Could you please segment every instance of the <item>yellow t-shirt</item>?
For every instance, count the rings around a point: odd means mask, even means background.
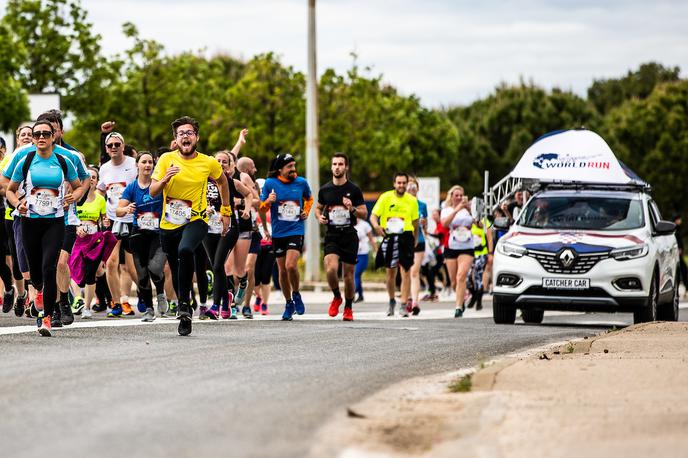
[[[379,197],[371,212],[380,218],[380,226],[389,234],[398,234],[402,232],[410,231],[414,231],[413,221],[418,220],[419,216],[418,203],[417,199],[410,194],[406,193],[401,197],[397,196],[395,190],[384,192],[380,197]]]
[[[173,165],[182,169],[167,184],[163,190],[163,213],[159,227],[164,230],[172,230],[196,220],[201,219],[207,223],[208,219],[206,212],[207,203],[206,195],[208,176],[216,180],[222,175],[222,169],[220,165],[214,158],[198,153],[195,158],[188,160],[182,158],[177,149],[173,151],[163,154],[159,159],[152,175],[153,179],[159,181],[163,179],[168,168]]]

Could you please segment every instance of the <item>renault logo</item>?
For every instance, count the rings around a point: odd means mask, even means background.
[[[571,267],[571,266],[574,262],[576,258],[576,255],[574,251],[570,249],[564,249],[558,256],[560,262],[563,267],[566,268]]]

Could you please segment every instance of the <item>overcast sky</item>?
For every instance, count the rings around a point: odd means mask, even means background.
[[[513,83],[523,77],[548,88],[557,86],[583,95],[594,78],[618,77],[641,63],[653,60],[668,66],[680,66],[684,77],[688,68],[688,1],[584,0],[465,1],[461,0],[319,0],[317,6],[318,30],[318,71],[331,67],[342,73],[352,65],[351,51],[357,52],[360,67],[367,66],[405,94],[417,94],[426,106],[465,104],[487,95],[502,81]],[[307,0],[120,0],[116,1],[82,0],[95,29],[103,37],[102,45],[106,54],[119,53],[131,45],[121,33],[121,24],[129,20],[137,25],[142,36],[160,41],[169,53],[204,49],[209,53],[223,52],[246,59],[260,52],[275,51],[284,63],[306,71]]]

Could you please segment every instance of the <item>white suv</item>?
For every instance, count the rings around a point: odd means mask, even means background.
[[[563,187],[556,189],[550,187],[536,193],[525,205],[517,221],[497,243],[493,268],[494,296],[493,318],[497,324],[514,324],[517,309],[522,309],[522,319],[528,323],[541,323],[545,310],[620,312],[634,312],[634,323],[661,320],[676,321],[678,317],[678,250],[673,223],[662,220],[659,210],[649,195],[644,190],[595,187]]]

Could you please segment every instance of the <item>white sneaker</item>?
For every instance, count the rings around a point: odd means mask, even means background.
[[[82,311],[81,319],[83,320],[86,319],[91,319],[92,317],[92,313],[91,309],[86,309],[85,307]]]

